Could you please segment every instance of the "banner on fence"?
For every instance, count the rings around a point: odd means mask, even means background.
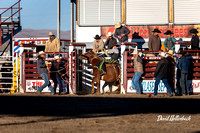
[[[143,80],[141,83],[143,90],[144,93],[153,93],[154,91],[155,80]],[[200,80],[188,80],[188,84],[189,86],[190,92],[199,93],[200,93]],[[161,81],[158,88],[158,93],[167,93],[167,89],[162,81]],[[137,90],[133,90],[131,87],[132,85],[132,81],[130,80],[126,81],[128,82],[127,85],[127,93],[135,93],[136,91]]]
[[[36,92],[40,86],[42,86],[44,82],[44,80],[26,80],[26,92]],[[63,81],[63,91],[66,92],[67,92],[67,83]],[[47,87],[46,86],[42,92],[50,92],[49,88]],[[59,86],[57,86],[56,92],[59,92]],[[54,81],[50,80],[52,86],[54,86],[53,82]]]

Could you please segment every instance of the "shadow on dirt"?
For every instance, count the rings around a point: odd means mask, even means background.
[[[64,97],[32,96],[5,96],[1,95],[0,98],[1,103],[0,114],[6,114],[20,116],[57,116],[64,117],[69,116],[67,117],[88,118],[92,117],[111,116],[147,113],[191,113],[195,114],[200,113],[200,99],[188,99],[166,98],[136,98],[102,97]]]

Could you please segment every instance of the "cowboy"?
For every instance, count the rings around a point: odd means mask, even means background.
[[[45,48],[45,52],[60,52],[60,40],[57,38],[55,36],[52,32],[49,32],[49,38],[46,44]],[[50,55],[50,57],[54,57],[54,54],[52,53],[48,55]]]
[[[111,60],[115,60],[112,62],[116,62],[118,60],[119,56],[119,51],[118,46],[119,46],[116,42],[114,45],[113,43],[112,49],[107,52],[109,54],[111,54]]]
[[[160,30],[156,29],[155,28],[152,32],[154,33],[149,37],[148,48],[149,46],[149,51],[157,51],[161,50],[161,40],[159,36],[159,33],[161,33]]]
[[[93,38],[95,39],[93,43],[93,51],[96,53],[104,49],[104,45],[103,41],[99,35],[97,35]]]
[[[123,26],[121,26],[123,25],[119,22],[115,24],[115,32],[114,36],[119,40],[119,43],[124,42],[128,42],[128,35],[130,32],[130,31],[127,27]]]
[[[98,62],[95,67],[100,71],[101,71],[101,76],[103,76],[106,72],[106,63],[113,64],[111,63],[116,63],[118,59],[119,55],[119,51],[118,47],[119,45],[118,44],[114,44],[112,48],[112,49],[105,53],[110,54],[111,54],[111,59],[104,59]]]
[[[67,94],[65,93],[67,92],[63,92],[63,88],[61,76],[63,75],[62,70],[61,72],[62,69],[60,63],[61,65],[61,59],[57,54],[54,58],[54,60],[52,64],[53,69],[54,67],[54,72],[52,72],[56,74],[55,77],[56,75],[56,79],[57,81],[55,85],[54,83],[54,90],[56,90],[57,86],[57,82],[59,86],[59,95]]]
[[[138,55],[138,51],[134,50],[133,54],[132,52],[134,59],[134,75],[132,79],[132,88],[135,89],[136,89],[136,94],[142,94],[142,88],[140,82],[141,75],[144,73],[143,68],[143,61],[142,57]]]
[[[113,45],[116,44],[117,44],[117,40],[114,38],[112,33],[110,32],[108,32],[107,37],[108,37],[105,43],[105,46],[109,47],[106,49],[112,49]]]
[[[42,90],[46,87],[48,86],[51,92],[51,94],[53,94],[54,96],[55,93],[52,87],[48,77],[47,71],[47,67],[45,63],[45,53],[42,51],[40,51],[38,55],[37,64],[38,74],[40,74],[40,75],[44,81],[45,83],[41,86],[39,88],[36,93],[39,94],[41,94]]]
[[[180,69],[181,73],[180,81],[180,85],[182,89],[182,95],[189,95],[189,90],[188,79],[188,75],[190,63],[190,61],[187,57],[185,52],[182,50],[177,54],[179,54],[178,67]]]
[[[175,51],[175,44],[174,46],[176,39],[172,36],[170,35],[175,34],[169,30],[166,30],[168,31],[163,34],[167,35],[167,37],[164,42],[165,49],[168,51],[171,50]]]
[[[157,96],[158,86],[160,82],[160,80],[162,80],[164,84],[167,89],[167,91],[169,95],[169,96],[173,96],[171,88],[168,83],[167,77],[169,68],[169,63],[167,59],[164,57],[166,57],[166,53],[162,52],[160,53],[161,59],[157,65],[156,70],[154,74],[154,77],[156,77],[156,79],[154,87],[154,96]]]
[[[199,38],[197,34],[199,32],[195,29],[191,29],[190,32],[192,34],[191,45],[192,45],[191,48],[193,50],[198,50],[199,48]]]

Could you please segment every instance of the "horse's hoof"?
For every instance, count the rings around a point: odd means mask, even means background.
[[[96,93],[96,95],[100,95],[100,93]]]

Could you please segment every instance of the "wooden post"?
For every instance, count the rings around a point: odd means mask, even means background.
[[[126,24],[125,23],[126,17],[126,12],[125,14],[126,10],[125,5],[126,4],[125,0],[122,0],[122,23]]]
[[[174,18],[174,10],[173,3],[174,1],[173,0],[169,0],[169,23],[174,23],[173,16]]]

